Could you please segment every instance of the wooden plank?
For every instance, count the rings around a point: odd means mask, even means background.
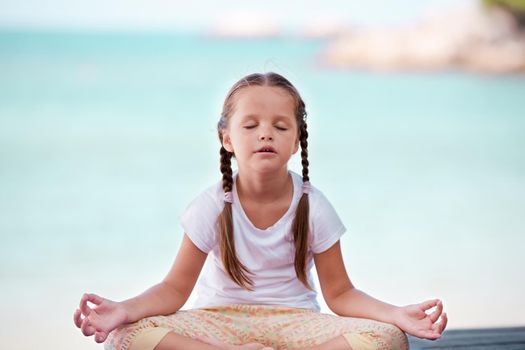
[[[502,328],[470,329],[446,330],[442,335],[441,339],[435,341],[420,339],[415,337],[409,336],[410,349],[416,350],[425,349],[481,350],[525,350],[525,327],[515,327],[511,328]]]

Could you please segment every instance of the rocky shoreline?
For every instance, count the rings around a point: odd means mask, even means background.
[[[496,8],[490,9],[480,6],[428,17],[411,26],[391,28],[350,29],[331,40],[327,47],[319,56],[321,64],[333,67],[385,71],[414,70],[418,71],[449,70],[462,70],[489,73],[525,73],[525,30],[519,27],[514,17],[507,12]]]

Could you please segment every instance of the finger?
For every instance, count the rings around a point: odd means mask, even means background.
[[[96,332],[95,335],[95,340],[97,343],[101,343],[105,341],[108,335],[106,332]]]
[[[90,314],[91,310],[87,303],[88,301],[89,295],[85,293],[81,298],[79,307],[81,311],[84,316],[88,316]]]
[[[441,300],[437,299],[432,299],[430,300],[425,301],[421,303],[420,302],[420,306],[424,311],[429,309],[437,305],[437,303]]]
[[[439,322],[432,325],[432,329],[440,334],[442,333],[446,326],[448,320],[445,312],[441,315],[441,319]]]
[[[84,319],[82,322],[81,329],[82,333],[86,336],[90,336],[94,334],[95,332],[95,328],[90,325],[89,320],[88,318],[84,318]]]
[[[440,315],[441,315],[443,309],[443,305],[441,301],[440,300],[437,302],[437,306],[435,310],[429,316],[432,323],[433,324],[438,320]]]
[[[421,338],[427,339],[431,339],[433,340],[438,339],[440,338],[440,334],[432,330],[418,330],[414,335]]]
[[[81,316],[81,312],[80,309],[76,309],[74,315],[74,321],[75,325],[79,328],[81,328],[82,322]]]
[[[88,295],[88,301],[96,305],[100,305],[104,300],[105,299],[95,294],[91,293],[86,295]]]
[[[441,317],[441,322],[439,331],[440,331],[441,334],[445,329],[448,321],[447,313],[443,313]]]
[[[441,336],[440,334],[435,331],[425,331],[425,336],[427,339],[436,340],[440,338]]]
[[[92,303],[98,306],[99,305],[104,301],[104,298],[92,293],[85,293],[82,298],[81,301],[80,307],[82,312],[85,316],[89,315],[93,309],[88,305],[88,302]]]

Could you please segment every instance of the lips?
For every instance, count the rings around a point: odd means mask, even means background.
[[[264,146],[260,148],[257,152],[258,153],[276,153],[275,149],[273,147],[269,146]]]

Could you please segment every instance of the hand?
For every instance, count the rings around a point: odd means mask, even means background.
[[[127,322],[128,317],[128,313],[123,304],[106,299],[94,294],[84,294],[81,299],[79,309],[76,309],[74,315],[74,322],[77,327],[81,329],[82,333],[86,336],[96,335],[94,338],[97,343],[101,343],[105,341],[109,333],[120,325]],[[88,301],[96,305],[94,308],[89,308]],[[84,318],[81,317],[82,314]]]
[[[409,305],[399,308],[395,318],[395,325],[407,333],[420,338],[435,340],[439,339],[446,326],[448,319],[446,313],[441,314],[443,309],[443,303],[438,299],[424,301],[423,303]],[[437,305],[435,311],[427,315],[425,311]],[[441,320],[438,324],[436,322],[441,315]]]

